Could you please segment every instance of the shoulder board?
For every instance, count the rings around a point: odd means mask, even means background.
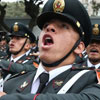
[[[33,66],[36,68],[38,68],[39,64],[37,62],[33,62]]]
[[[22,71],[22,72],[12,75],[8,80],[9,80],[16,77],[23,75],[27,73],[26,71]]]
[[[96,69],[96,73],[98,82],[99,85],[100,83],[100,69]]]
[[[87,69],[90,70],[95,70],[95,68],[93,67],[89,67],[82,65],[84,66],[72,66],[72,70],[82,70],[86,69],[87,71]]]

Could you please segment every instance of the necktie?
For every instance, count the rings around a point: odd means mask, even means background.
[[[49,79],[49,74],[45,73],[43,73],[39,76],[40,82],[40,83],[39,87],[37,91],[37,93],[41,93]]]
[[[95,65],[94,65],[89,68],[94,69],[95,69]]]
[[[97,68],[100,69],[100,66]]]

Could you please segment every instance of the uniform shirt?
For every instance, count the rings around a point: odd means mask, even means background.
[[[10,61],[17,62],[22,56],[26,55],[27,56],[30,52],[30,50],[27,51],[27,52],[22,55],[15,58],[14,59],[11,54],[11,58]]]
[[[95,65],[92,64],[89,60],[90,59],[87,59],[87,63],[88,67],[89,67],[95,66],[96,70],[99,66],[100,68],[100,63]]]
[[[32,84],[31,93],[36,93],[38,89],[40,83],[39,76],[40,74],[44,72],[49,74],[49,81],[48,82],[49,82],[54,78],[65,71],[71,68],[72,66],[73,65],[68,65],[60,67],[61,68],[57,68],[53,70],[52,70],[49,72],[46,71],[43,67],[41,63],[40,63],[35,76]],[[48,84],[48,83],[47,83],[47,84]]]

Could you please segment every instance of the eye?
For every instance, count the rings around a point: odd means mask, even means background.
[[[43,25],[43,29],[47,27],[49,24],[50,23],[46,23]]]
[[[68,29],[68,25],[67,25],[63,23],[62,25],[61,23],[61,27],[65,29]]]
[[[20,37],[16,37],[17,40],[20,40],[22,38]]]

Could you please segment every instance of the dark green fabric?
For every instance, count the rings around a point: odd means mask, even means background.
[[[68,82],[68,80],[81,70],[76,68],[77,69],[71,69],[66,71],[59,75],[49,82],[49,83],[45,88],[42,93],[38,96],[37,96],[36,100],[99,100],[100,98],[100,86],[98,83],[97,85],[97,80],[95,71],[93,70],[86,73],[80,78],[78,80],[69,90],[66,94],[60,94],[58,95],[57,93],[66,82]],[[4,86],[4,93],[5,91],[8,95],[1,97],[0,100],[33,100],[34,96],[34,94],[31,94],[31,89],[33,80],[35,75],[35,71],[33,72],[29,72],[27,73],[14,78],[12,78],[7,81],[6,82]],[[59,81],[61,81],[64,83],[59,86],[56,86],[58,85],[54,83]],[[24,82],[29,83],[26,86],[22,87],[21,87]]]

